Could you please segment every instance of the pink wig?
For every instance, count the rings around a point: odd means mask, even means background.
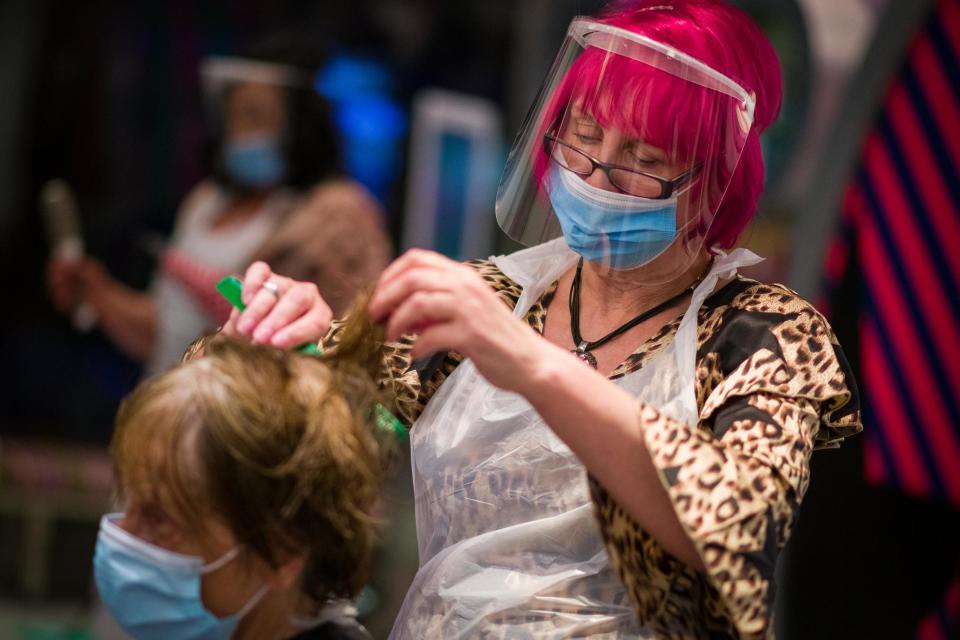
[[[716,184],[696,184],[694,190],[707,190],[708,200],[717,211],[705,239],[705,246],[728,249],[734,245],[754,213],[764,180],[764,167],[758,135],[776,119],[780,109],[782,92],[779,62],[771,43],[746,13],[721,0],[630,0],[614,3],[598,19],[603,22],[650,38],[694,57],[732,79],[757,97],[753,126],[743,146],[739,162],[731,173],[702,177]],[[662,73],[650,72],[650,67],[626,58],[605,56],[588,50],[578,58],[552,96],[541,125],[545,131],[555,125],[573,99],[604,126],[613,126],[673,152],[680,162],[700,161],[715,168],[727,166],[718,155],[728,152],[718,145],[705,146],[704,141],[723,140],[723,127],[731,125],[720,102],[726,97]],[[605,90],[595,95],[577,95],[578,86],[598,86],[601,80]],[[534,168],[538,176],[546,169],[546,158],[538,158]],[[613,105],[635,104],[635,112],[625,114]],[[648,96],[657,102],[654,106],[638,102],[638,96]],[[725,194],[718,193],[730,181]]]

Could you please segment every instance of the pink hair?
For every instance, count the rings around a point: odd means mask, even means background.
[[[653,39],[690,55],[737,82],[756,97],[754,121],[732,174],[726,171],[714,176],[706,175],[694,187],[695,191],[706,189],[711,206],[716,212],[705,240],[706,247],[732,248],[752,217],[764,183],[764,166],[758,135],[775,120],[780,110],[782,91],[779,62],[771,43],[746,13],[721,0],[630,0],[614,3],[597,20]],[[608,56],[589,48],[576,61],[550,98],[541,127],[543,133],[554,126],[574,99],[603,126],[614,126],[659,147],[673,151],[678,161],[700,160],[709,166],[726,167],[719,155],[729,151],[718,146],[704,148],[703,142],[724,140],[724,128],[732,125],[722,95],[660,72],[651,72],[651,67],[620,56]],[[577,86],[598,86],[601,81],[605,90],[592,96],[577,94]],[[536,176],[542,177],[547,168],[546,158],[540,153],[535,163]],[[634,104],[641,107],[626,115],[612,105]],[[655,97],[656,105],[637,104],[640,94]],[[725,194],[719,190],[730,180]]]

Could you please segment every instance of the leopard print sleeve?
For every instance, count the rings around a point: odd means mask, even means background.
[[[754,639],[772,636],[775,559],[787,540],[809,481],[809,460],[814,449],[831,445],[860,430],[855,384],[826,321],[797,295],[782,287],[743,282],[723,304],[701,311],[698,359],[698,400],[701,418],[697,425],[685,425],[660,414],[655,408],[639,403],[639,420],[648,450],[679,518],[704,562],[705,576],[669,555],[617,505],[601,487],[592,481],[595,505],[609,554],[634,601],[640,619],[664,638],[698,638],[719,635]]]
[[[384,362],[380,382],[393,393],[396,413],[408,427],[412,426],[422,412],[427,403],[444,381],[448,378],[463,359],[462,355],[452,351],[438,357],[436,362],[414,362],[410,356],[416,335],[405,335],[397,342],[386,343],[383,350]],[[475,269],[511,310],[515,305],[523,289],[502,273],[491,259],[466,261],[467,265]],[[322,341],[324,348],[335,349],[339,333],[346,320],[333,321],[329,331]]]
[[[664,416],[651,407],[641,406],[640,417],[649,451],[685,530],[694,542],[706,569],[706,580],[699,588],[700,602],[687,603],[686,599],[677,597],[676,587],[672,584],[658,616],[667,620],[654,620],[654,627],[671,627],[691,613],[704,627],[744,638],[762,638],[770,635],[774,593],[773,574],[778,552],[784,547],[809,478],[808,464],[819,419],[816,404],[757,392],[723,408],[725,433],[719,438],[703,429],[679,423]],[[677,585],[698,580],[699,576],[680,578],[690,570],[677,566],[669,566]],[[683,611],[683,605],[692,605],[693,611]]]

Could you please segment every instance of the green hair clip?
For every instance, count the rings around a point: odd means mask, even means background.
[[[407,431],[402,422],[388,409],[380,403],[376,403],[374,410],[374,420],[378,427],[386,431],[392,431],[400,441],[406,440]],[[236,277],[231,275],[224,278],[217,283],[216,288],[235,308],[242,312],[245,308],[242,298],[242,282]],[[322,348],[318,344],[308,343],[297,348],[296,351],[308,355],[323,356]]]

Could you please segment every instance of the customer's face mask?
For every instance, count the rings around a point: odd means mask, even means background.
[[[279,185],[287,176],[287,163],[280,146],[279,138],[272,135],[249,137],[234,141],[227,141],[224,147],[222,160],[224,168],[231,178],[242,187],[253,189],[263,189]]]
[[[562,230],[566,242],[571,249],[589,261],[600,263],[619,270],[636,268],[653,260],[672,243],[677,233],[676,223],[677,197],[659,201],[596,188],[570,171],[555,165],[551,168],[549,198]]]
[[[239,621],[257,605],[269,589],[266,584],[236,613],[224,618],[218,618],[204,607],[201,597],[201,579],[203,575],[221,568],[238,556],[240,548],[236,547],[214,562],[205,565],[202,558],[173,552],[148,543],[126,531],[117,524],[121,514],[109,514],[102,518],[94,559],[95,577],[100,596],[122,628],[137,640],[165,640],[174,638],[185,640],[224,640],[231,637]]]

